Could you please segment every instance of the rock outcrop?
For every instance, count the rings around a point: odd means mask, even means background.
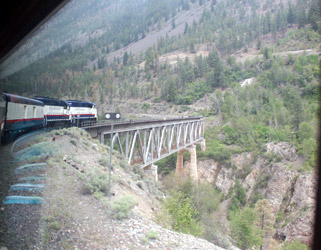
[[[278,212],[285,197],[290,191],[292,184],[294,178],[296,174],[288,169],[283,165],[279,164],[275,164],[270,167],[270,169],[269,173],[271,177],[268,181],[266,190],[264,196],[267,199],[271,202],[273,208],[273,212],[276,214]]]
[[[289,161],[296,161],[298,158],[298,154],[297,156],[295,147],[290,144],[286,142],[280,142],[278,143],[272,142],[266,144],[266,151],[269,152],[273,152],[280,155],[281,156],[285,159]]]
[[[275,225],[276,229],[275,238],[280,240],[291,241],[298,239],[307,245],[311,245],[314,218],[316,177],[313,172],[302,172],[301,168],[303,160],[297,155],[295,147],[286,142],[271,142],[266,144],[266,155],[261,155],[255,158],[251,153],[244,153],[233,156],[231,160],[232,166],[222,166],[213,160],[199,161],[198,167],[202,177],[211,183],[226,196],[230,189],[235,186],[236,179],[240,179],[243,186],[246,191],[248,202],[254,193],[259,193],[271,202],[274,214],[278,219]]]

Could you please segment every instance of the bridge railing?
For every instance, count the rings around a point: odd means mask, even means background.
[[[126,124],[145,123],[160,122],[179,121],[193,119],[200,119],[204,117],[202,116],[178,116],[180,117],[175,117],[159,119],[160,118],[148,119],[145,118],[141,119],[124,119],[112,121],[108,120],[98,121],[86,121],[81,123],[80,126],[85,128],[107,126],[112,124],[113,123],[114,125],[121,124]]]

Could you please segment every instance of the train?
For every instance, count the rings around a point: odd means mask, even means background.
[[[96,104],[91,102],[76,100],[62,100],[46,97],[37,96],[32,98],[29,98],[4,92],[0,92],[0,137],[1,143],[7,143],[12,141],[22,134],[34,130],[47,127],[62,126],[66,127],[71,126],[82,126],[86,122],[97,122],[98,118]]]

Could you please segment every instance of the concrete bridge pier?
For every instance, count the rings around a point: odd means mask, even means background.
[[[199,143],[199,145],[200,143],[201,151],[205,151],[206,149],[206,140],[204,139]]]
[[[192,180],[196,182],[198,179],[197,164],[196,145],[194,144],[184,149],[178,151],[177,157],[176,170],[175,172],[176,176],[182,176],[186,174],[188,174],[191,178]],[[189,151],[190,155],[190,161],[189,168],[188,170],[184,168],[183,163],[183,154],[185,151]]]

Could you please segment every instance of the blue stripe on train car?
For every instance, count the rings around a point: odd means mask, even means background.
[[[7,120],[5,126],[5,130],[8,131],[12,131],[19,132],[19,130],[27,130],[35,128],[33,127],[44,126],[44,119],[42,118],[38,118],[40,119],[31,119],[13,120]]]
[[[38,128],[41,128],[45,126],[45,121],[42,117],[38,119],[34,119],[14,120],[7,120],[4,127],[3,135],[3,139],[5,143],[11,142],[17,138],[20,135],[26,132],[28,132],[34,130]]]

